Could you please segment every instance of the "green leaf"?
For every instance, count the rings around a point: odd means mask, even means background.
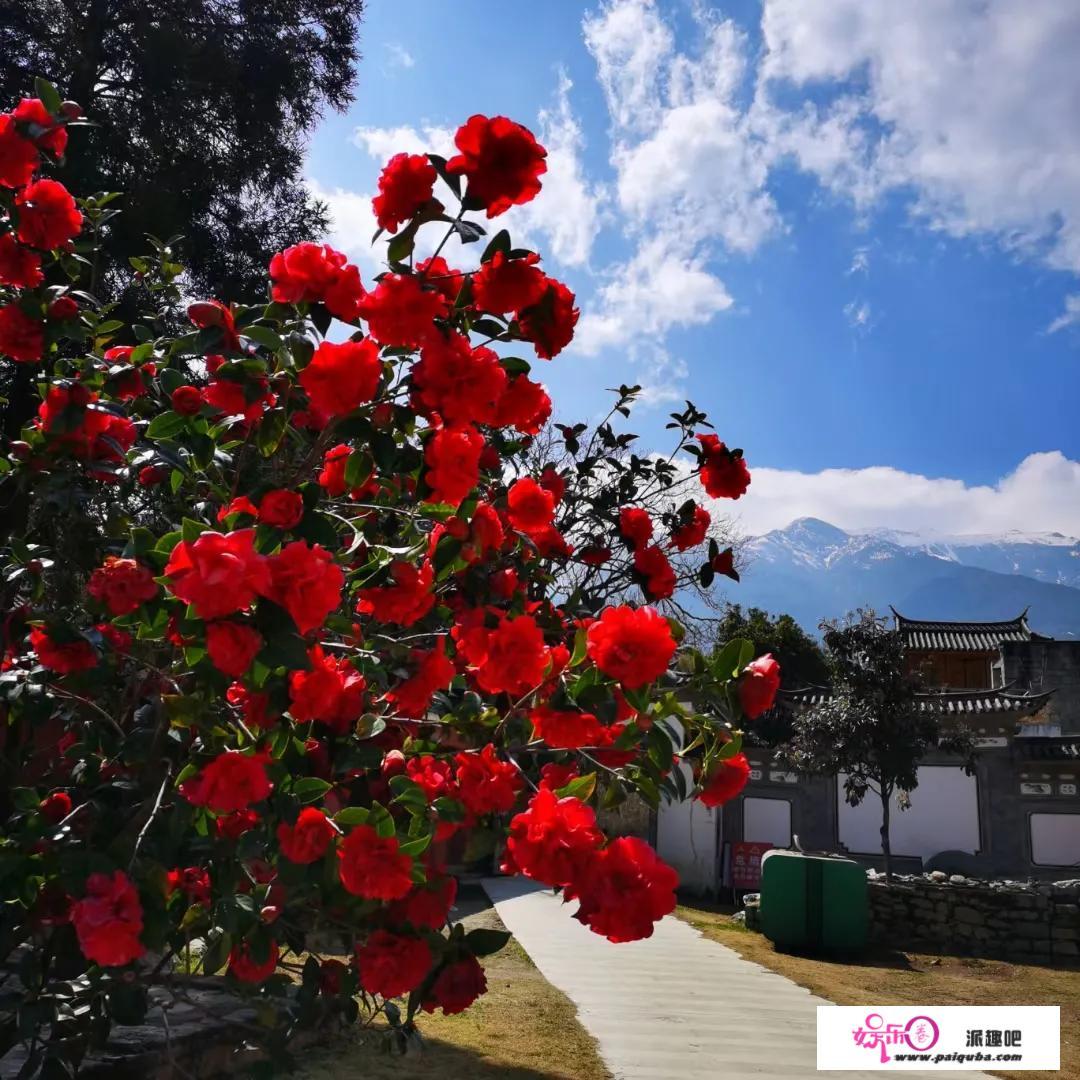
[[[306,777],[299,780],[293,785],[292,794],[303,803],[312,803],[321,798],[333,786],[328,781],[315,777]]]
[[[344,477],[347,489],[353,489],[360,488],[372,474],[372,462],[366,453],[358,452],[353,452],[347,460]]]
[[[171,439],[187,427],[187,417],[174,411],[160,413],[152,420],[144,433],[147,438],[154,440]]]
[[[192,543],[197,540],[203,532],[208,531],[209,527],[205,524],[186,517],[182,519],[181,531],[182,539],[188,543]]]
[[[753,645],[744,640],[736,638],[728,642],[711,660],[712,671],[719,682],[726,682],[734,678],[741,669],[741,659],[744,647],[748,645],[753,652]]]
[[[388,261],[400,263],[404,262],[413,252],[415,237],[414,232],[407,229],[390,239],[388,246]]]
[[[47,111],[54,117],[60,117],[62,103],[59,93],[53,84],[47,80],[37,76],[34,80],[34,87],[35,95],[40,98]]]
[[[364,824],[368,821],[369,813],[367,808],[356,806],[351,806],[344,808],[334,815],[333,819],[335,823],[343,827],[347,827]]]
[[[243,335],[255,342],[274,351],[280,350],[285,345],[280,336],[270,328],[256,324],[248,326],[243,329]]]
[[[477,928],[466,934],[465,943],[474,956],[481,957],[493,954],[501,950],[508,942],[512,936],[509,931],[502,931],[485,928]]]
[[[130,355],[128,362],[134,367],[140,365],[151,357],[154,351],[154,343],[151,341],[146,341],[137,346]]]
[[[597,774],[593,772],[574,779],[556,792],[559,798],[570,797],[576,798],[582,801],[587,801],[594,793],[597,781]]]
[[[212,934],[208,939],[207,945],[202,955],[201,962],[203,974],[208,975],[216,974],[224,965],[232,948],[232,935],[225,931],[221,931],[216,934]]]
[[[587,632],[583,627],[576,630],[573,652],[568,666],[575,667],[584,661],[587,653]]]
[[[505,228],[496,233],[489,242],[486,247],[480,258],[481,263],[486,263],[499,251],[508,254],[511,249],[511,238],[509,233]]]
[[[404,842],[399,845],[399,850],[404,854],[414,857],[419,857],[427,849],[431,842],[432,838],[432,834],[428,833],[414,839]]]
[[[258,450],[262,457],[267,458],[271,457],[278,449],[287,429],[287,419],[286,410],[282,408],[274,408],[266,412],[260,422],[256,439]]]

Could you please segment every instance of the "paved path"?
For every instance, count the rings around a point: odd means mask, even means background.
[[[670,916],[657,925],[652,939],[614,946],[570,917],[576,908],[524,879],[494,878],[483,881],[500,917],[546,978],[575,1002],[581,1023],[598,1041],[600,1053],[616,1080],[764,1080],[828,1076],[853,1080],[879,1080],[888,1073],[869,1071],[817,1072],[815,1067],[816,1005],[829,1003],[784,977],[740,957],[736,952],[703,937],[698,930]],[[903,1072],[910,1077],[941,1078],[942,1072]],[[982,1072],[957,1073],[969,1080],[991,1080]]]

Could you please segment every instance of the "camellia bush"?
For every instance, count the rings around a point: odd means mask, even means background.
[[[502,946],[506,935],[452,924],[456,868],[488,862],[561,891],[574,918],[614,943],[646,938],[675,904],[676,875],[642,839],[604,837],[596,813],[636,793],[648,802],[693,796],[713,806],[737,794],[749,773],[738,731],[773,703],[779,668],[738,640],[712,658],[677,659],[682,628],[664,612],[681,585],[735,572],[731,554],[710,538],[710,514],[685,493],[687,476],[712,498],[739,498],[751,480],[740,450],[729,450],[693,405],[672,417],[672,454],[637,457],[611,420],[628,414],[637,388],[622,387],[608,421],[557,427],[570,467],[536,466],[534,450],[552,407],[538,374],[571,343],[578,314],[574,294],[490,221],[541,191],[546,153],[527,129],[503,117],[472,116],[456,133],[457,156],[396,154],[384,168],[374,204],[388,269],[370,283],[335,249],[307,242],[272,256],[267,296],[242,305],[189,297],[171,244],[131,259],[148,307],[141,321],[123,326],[94,294],[94,243],[121,204],[105,194],[78,199],[48,175],[81,111],[42,84],[0,120],[0,354],[5,392],[0,710],[2,767],[0,1055],[23,1054],[25,1076],[70,1076],[115,1023],[131,1024],[214,975],[257,1000],[255,1035],[284,1067],[289,1037],[329,1018],[365,1023],[382,1015],[393,1039],[408,1040],[420,1011],[461,1012],[486,990],[481,958]],[[439,253],[454,234],[477,254],[472,266],[452,267]],[[443,237],[427,259],[413,256],[420,231]]]

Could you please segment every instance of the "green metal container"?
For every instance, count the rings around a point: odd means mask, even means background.
[[[866,871],[853,860],[779,850],[766,852],[762,859],[760,891],[760,921],[762,931],[777,947],[815,951],[858,951],[866,945],[868,925],[868,898]]]

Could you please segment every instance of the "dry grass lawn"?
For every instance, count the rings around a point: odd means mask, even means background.
[[[711,939],[729,947],[746,958],[783,975],[827,1000],[843,1005],[878,1004],[963,1005],[1059,1005],[1061,1009],[1061,1068],[1059,1072],[1024,1071],[995,1074],[1020,1080],[1080,1080],[1080,967],[1049,966],[888,950],[874,950],[856,962],[778,952],[762,934],[748,930],[726,913],[682,906],[675,913]]]
[[[599,1056],[595,1042],[578,1022],[575,1007],[563,994],[546,981],[517,943],[512,940],[503,950],[483,960],[489,991],[464,1013],[450,1017],[421,1013],[416,1021],[423,1040],[423,1054],[390,1057],[384,1050],[383,1024],[363,1032],[353,1030],[325,1046],[305,1051],[305,1064],[298,1074],[300,1080],[609,1080],[610,1075]],[[478,926],[504,929],[494,910],[488,909],[462,919],[468,929]]]

